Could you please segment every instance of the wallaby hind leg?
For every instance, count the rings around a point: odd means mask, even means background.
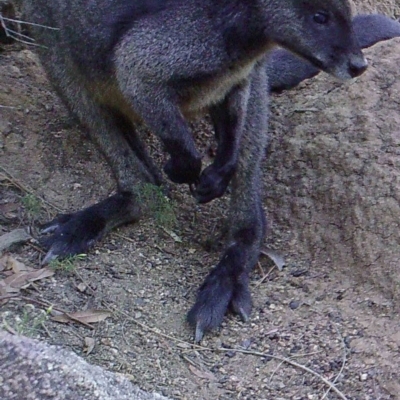
[[[240,141],[242,133],[246,111],[249,89],[248,83],[244,83],[233,88],[223,101],[210,109],[210,115],[213,125],[218,145],[217,149],[217,153],[213,163],[203,170],[193,193],[199,203],[207,203],[214,199],[222,196],[225,192],[236,170]]]
[[[188,314],[188,322],[195,327],[195,341],[200,341],[205,331],[218,327],[229,307],[247,321],[251,311],[251,297],[248,285],[249,274],[257,261],[260,249],[266,230],[266,221],[261,202],[261,165],[268,139],[267,129],[268,95],[268,85],[265,70],[265,65],[260,65],[251,75],[250,91],[243,133],[241,140],[237,169],[232,181],[232,194],[230,212],[228,219],[231,243],[223,255],[220,262],[209,274],[200,288],[194,305]]]
[[[91,138],[105,156],[118,182],[118,189],[116,194],[94,205],[76,213],[61,215],[44,227],[43,233],[51,234],[42,238],[41,242],[49,250],[43,262],[46,263],[55,258],[60,258],[84,252],[106,233],[120,224],[139,220],[141,213],[136,191],[145,182],[159,185],[161,181],[160,175],[156,172],[156,168],[152,163],[129,121],[113,110],[97,104],[81,86],[77,88],[69,82],[69,86],[59,88],[68,105],[84,125],[88,128]]]

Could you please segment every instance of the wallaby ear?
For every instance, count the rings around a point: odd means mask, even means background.
[[[358,15],[353,18],[353,28],[358,39],[359,43],[362,48],[368,48],[381,41],[388,40],[396,37],[400,37],[400,22],[383,15],[377,14],[373,14],[369,15]]]
[[[272,92],[279,93],[285,90],[289,90],[295,87],[305,80],[309,79],[318,74],[320,70],[307,61],[284,49],[275,49],[270,54],[266,65],[270,91]]]
[[[269,57],[266,66],[269,79],[270,92],[277,92],[277,93],[294,88],[304,80],[309,79],[318,74],[321,71],[308,62],[288,51],[283,49],[274,49]],[[353,22],[353,28],[361,48],[367,48],[379,42],[397,37],[400,37],[400,22],[383,15],[377,14],[362,14],[354,17]]]

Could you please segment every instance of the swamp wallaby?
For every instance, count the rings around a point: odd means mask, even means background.
[[[140,220],[141,210],[136,190],[143,182],[161,185],[162,178],[135,131],[137,124],[144,123],[162,142],[170,158],[164,169],[173,182],[207,185],[207,169],[201,174],[201,158],[195,147],[187,120],[209,111],[219,137],[221,131],[229,139],[219,158],[225,175],[232,174],[232,190],[229,220],[229,243],[219,263],[210,273],[201,287],[195,304],[188,315],[188,320],[196,329],[195,337],[198,342],[205,331],[219,326],[228,307],[247,320],[252,306],[248,284],[249,274],[256,262],[264,235],[266,222],[261,202],[261,165],[268,138],[267,128],[269,90],[266,63],[268,52],[277,44],[297,54],[317,67],[342,79],[348,79],[359,75],[368,67],[352,28],[350,8],[347,0],[131,0],[23,0],[23,18],[34,23],[33,34],[38,44],[42,45],[40,57],[50,79],[69,108],[88,129],[90,135],[108,161],[118,183],[117,194],[79,212],[60,216],[48,224],[45,232],[51,234],[44,240],[49,250],[44,261],[84,252],[108,231],[120,224]],[[50,30],[46,25],[59,30]]]

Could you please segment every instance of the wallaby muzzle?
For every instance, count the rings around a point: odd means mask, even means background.
[[[364,56],[353,56],[349,58],[348,67],[348,71],[351,78],[354,78],[361,75],[363,73],[364,73],[368,66],[368,63]]]
[[[321,68],[330,74],[342,80],[346,80],[354,78],[359,76],[364,73],[368,66],[368,63],[361,51],[343,56],[341,62],[335,65],[330,68]]]

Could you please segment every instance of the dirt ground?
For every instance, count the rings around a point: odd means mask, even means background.
[[[18,299],[3,303],[0,309],[1,327],[71,349],[92,363],[127,375],[143,389],[158,392],[175,399],[339,399],[400,399],[400,322],[398,310],[382,291],[331,268],[329,263],[322,262],[315,267],[302,257],[301,244],[287,241],[286,226],[275,226],[265,243],[284,254],[287,265],[281,272],[264,256],[250,279],[254,306],[250,323],[243,323],[233,316],[225,318],[221,331],[208,334],[199,346],[192,345],[193,333],[185,322],[185,314],[193,302],[197,289],[211,267],[217,263],[221,250],[219,236],[228,199],[224,198],[203,206],[197,206],[185,187],[171,186],[171,193],[178,221],[166,230],[151,216],[139,224],[123,227],[106,237],[83,259],[73,261],[74,267],[68,271],[57,270],[52,277],[37,281],[22,290]],[[48,221],[60,211],[77,210],[100,200],[113,191],[114,183],[107,165],[67,112],[49,84],[33,52],[19,45],[11,45],[0,54],[0,235],[16,228],[30,226],[34,234],[39,224]],[[56,322],[42,314],[48,303],[56,309],[72,312],[95,309],[112,310],[112,317],[90,325]],[[39,269],[43,253],[35,241],[21,246],[14,246],[7,254],[28,266]],[[204,153],[208,151],[210,135],[205,124],[200,124],[198,142]],[[289,105],[281,98],[274,110],[274,124],[279,123],[280,108]],[[311,369],[318,375],[270,356],[282,357]],[[334,382],[341,395],[332,390],[325,396],[328,387],[321,378]],[[94,339],[94,348],[87,353],[87,337]],[[159,162],[164,159],[149,138]],[[39,199],[39,208],[32,205],[33,199]]]

